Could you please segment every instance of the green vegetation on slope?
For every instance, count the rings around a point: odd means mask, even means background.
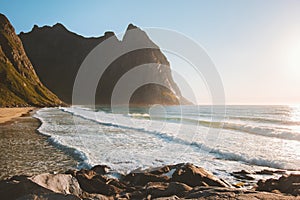
[[[4,15],[0,14],[0,107],[30,106],[42,107],[45,106],[55,106],[63,104],[58,98],[58,97],[48,90],[40,81],[35,72],[31,63],[26,55],[22,44],[19,38],[15,33],[14,29],[7,19]]]
[[[16,70],[11,63],[4,63],[1,59],[0,64],[0,107],[9,106],[7,107],[24,106],[35,106],[39,107],[44,106],[53,106],[61,104],[61,100],[60,102],[55,95],[50,92],[43,86],[38,85],[34,85],[19,74]]]

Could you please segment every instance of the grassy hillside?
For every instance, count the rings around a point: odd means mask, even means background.
[[[48,90],[40,81],[35,72],[31,63],[27,57],[24,50],[23,46],[19,38],[15,33],[14,29],[5,16],[0,14],[0,107],[30,106],[42,107],[45,106],[55,106],[63,104],[58,98],[58,97]]]

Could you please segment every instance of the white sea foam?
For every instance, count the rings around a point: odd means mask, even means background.
[[[180,118],[190,118],[194,116],[192,119],[199,120],[199,116],[192,112],[189,116],[182,117],[174,111],[164,120],[150,120],[151,116],[146,113],[122,114],[114,114],[101,111],[95,112],[91,109],[74,107],[68,108],[45,108],[38,111],[35,116],[41,120],[42,124],[38,131],[51,137],[55,144],[67,147],[67,151],[73,151],[83,165],[106,164],[117,170],[125,172],[141,167],[141,168],[159,166],[165,164],[172,164],[182,162],[191,162],[204,167],[214,172],[222,173],[224,171],[228,172],[240,169],[250,169],[264,167],[291,169],[298,169],[300,162],[299,141],[293,140],[286,140],[270,136],[266,137],[261,134],[250,134],[242,128],[236,129],[223,129],[219,134],[207,136],[209,127],[200,124],[187,123],[183,120],[169,120],[170,116]],[[257,132],[259,125],[263,125],[267,126],[267,124],[259,124],[243,125],[248,122],[241,121],[242,127],[254,126],[250,128]],[[215,138],[211,141],[207,138]],[[207,117],[206,121],[210,122]]]

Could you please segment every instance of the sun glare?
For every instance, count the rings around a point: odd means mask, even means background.
[[[300,41],[298,42],[293,44],[289,51],[287,55],[288,56],[287,60],[288,62],[288,66],[290,70],[290,71],[293,75],[299,77],[300,79]]]
[[[291,106],[292,111],[291,112],[290,120],[293,122],[300,122],[300,105],[295,105]],[[300,134],[300,127],[299,125],[295,125],[293,126],[292,127],[293,131],[294,131]]]

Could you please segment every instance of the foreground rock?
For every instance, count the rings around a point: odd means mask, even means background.
[[[135,170],[125,176],[118,175],[119,178],[113,178],[112,174],[116,175],[110,168],[104,165],[98,165],[89,170],[84,169],[78,170],[70,170],[63,174],[41,174],[33,177],[17,176],[7,180],[0,181],[0,198],[2,199],[57,200],[55,199],[70,200],[77,200],[82,199],[88,200],[132,199],[155,199],[159,200],[184,199],[300,199],[299,192],[299,175],[284,176],[277,180],[260,181],[256,189],[249,190],[241,188],[234,188],[230,185],[204,169],[190,164],[178,164],[143,170]]]
[[[82,195],[82,191],[79,185],[77,179],[67,174],[54,174],[44,173],[46,174],[41,174],[30,178],[28,179],[35,183],[56,193],[68,194],[72,194],[78,196]]]
[[[66,200],[76,200],[80,199],[79,197],[71,194],[61,193],[57,193],[51,190],[52,189],[57,189],[63,192],[63,188],[69,188],[71,187],[71,183],[67,182],[63,183],[67,185],[59,185],[59,184],[55,186],[53,184],[54,184],[53,179],[50,178],[49,181],[53,183],[44,185],[45,187],[43,187],[33,181],[28,177],[24,176],[16,176],[8,180],[5,180],[0,182],[0,195],[1,199],[9,200],[12,199],[25,199],[49,199],[53,200],[57,199]],[[57,183],[61,182],[63,181],[57,181],[59,182]],[[47,187],[48,185],[49,187],[48,189]],[[80,188],[76,189],[80,190]]]
[[[199,186],[209,186],[226,187],[230,187],[230,185],[219,179],[215,176],[203,168],[195,166],[191,164],[186,164],[184,165],[178,166],[178,167],[174,173],[171,180],[173,181],[180,182],[184,183],[192,187]]]
[[[300,174],[292,174],[290,175],[286,175],[282,176],[278,179],[273,179],[261,180],[257,183],[258,187],[257,186],[256,190],[261,191],[265,191],[272,192],[272,191],[276,192],[280,191],[279,192],[293,195],[295,196],[300,195]]]
[[[241,189],[233,188],[229,188],[207,187],[196,187],[184,198],[187,199],[208,199],[213,200],[220,199],[247,200],[256,200],[260,199],[269,200],[285,200],[300,199],[300,197],[289,196],[280,194],[265,192],[260,192],[252,190]]]

